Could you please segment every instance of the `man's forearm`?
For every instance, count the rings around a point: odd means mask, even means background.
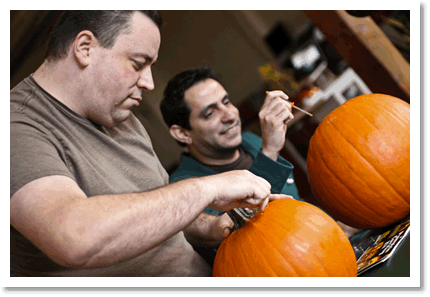
[[[19,190],[11,199],[11,224],[44,252],[60,265],[79,268],[107,266],[133,258],[151,249],[180,231],[192,222],[204,209],[210,202],[210,193],[203,193],[201,180],[193,179],[186,180],[157,189],[142,193],[106,195],[87,197],[71,179],[63,177],[46,177],[35,181]]]
[[[88,241],[91,242],[93,236],[100,232],[105,235],[100,240],[100,250],[92,255],[86,262],[85,266],[92,267],[100,264],[107,265],[125,260],[124,257],[130,258],[143,253],[158,245],[183,229],[194,220],[210,201],[205,201],[204,195],[207,199],[208,194],[203,195],[197,179],[190,179],[180,183],[176,183],[154,190],[137,194],[112,195],[89,198],[101,200],[97,204],[103,205],[102,201],[113,204],[104,208],[100,222],[104,223],[88,233]],[[124,212],[118,212],[119,204],[130,204],[123,206]],[[113,221],[105,219],[111,215],[115,216]],[[128,255],[124,254],[125,250],[129,251]],[[114,211],[110,214],[110,210]]]

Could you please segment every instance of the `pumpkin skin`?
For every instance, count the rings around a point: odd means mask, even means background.
[[[395,223],[409,214],[410,210],[410,105],[396,97],[380,94],[370,94],[356,97],[347,101],[328,114],[317,128],[314,134],[311,138],[307,158],[307,164],[310,186],[321,205],[334,217],[348,225],[362,229],[368,229],[384,227]]]
[[[243,226],[235,231],[222,242],[217,252],[214,263],[213,276],[218,277],[267,277],[271,276],[286,277],[296,277],[301,276],[314,277],[331,276],[338,277],[345,276],[352,277],[357,276],[357,267],[355,255],[348,239],[337,223],[329,216],[317,207],[305,202],[289,199],[279,199],[269,203],[263,212],[258,212]]]

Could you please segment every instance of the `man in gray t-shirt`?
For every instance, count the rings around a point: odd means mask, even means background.
[[[269,182],[246,171],[236,171],[200,178],[192,178],[167,185],[168,176],[155,154],[145,129],[130,110],[140,104],[142,92],[154,89],[151,67],[157,58],[160,42],[161,17],[154,11],[69,11],[61,16],[51,34],[45,61],[34,73],[25,79],[11,91],[10,126],[11,153],[10,202],[11,246],[11,276],[211,276],[210,268],[185,239],[181,230],[191,223],[207,206],[223,212],[234,207],[264,207],[270,199],[287,198],[283,195],[271,195]],[[224,229],[230,227],[220,220],[213,220],[207,234],[221,239]]]

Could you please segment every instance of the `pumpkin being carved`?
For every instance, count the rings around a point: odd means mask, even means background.
[[[329,276],[337,277],[346,276],[352,277],[357,275],[357,267],[355,255],[348,239],[337,223],[329,216],[317,207],[305,202],[288,199],[279,199],[269,203],[264,212],[259,212],[241,228],[234,232],[221,243],[214,261],[213,276],[238,277],[260,277],[277,276],[284,277],[289,276],[293,277],[302,276],[310,277]]]
[[[394,223],[408,215],[410,211],[410,108],[409,104],[395,97],[379,94],[360,95],[349,100],[326,116],[316,130],[310,141],[307,159],[308,172],[310,185],[319,202],[331,215],[350,226],[363,229],[384,227]]]

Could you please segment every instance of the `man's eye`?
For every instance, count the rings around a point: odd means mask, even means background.
[[[209,112],[207,113],[206,113],[204,117],[206,118],[210,118],[212,116],[213,112]]]
[[[224,100],[224,105],[229,105],[230,103],[229,99],[228,101],[227,99],[225,102]]]
[[[141,70],[144,66],[144,63],[139,62],[135,61],[134,62],[134,67],[136,71],[137,71]]]

